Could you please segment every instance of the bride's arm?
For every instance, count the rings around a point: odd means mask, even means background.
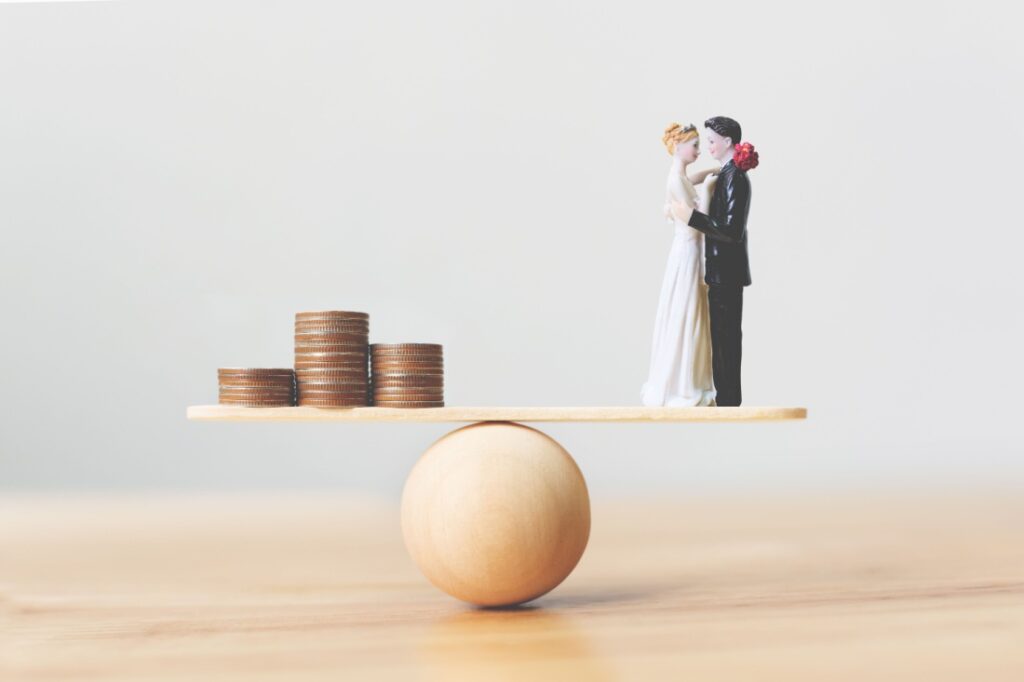
[[[720,169],[718,168],[712,168],[693,173],[692,175],[688,175],[690,182],[695,185],[702,183],[709,175],[717,174]]]

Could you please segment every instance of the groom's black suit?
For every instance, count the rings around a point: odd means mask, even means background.
[[[711,332],[713,377],[717,393],[716,404],[720,406],[739,406],[742,401],[740,370],[742,350],[742,310],[743,288],[751,284],[747,247],[746,225],[750,202],[751,190],[747,173],[739,168],[730,160],[721,170],[710,202],[708,215],[694,210],[688,224],[705,234],[706,282],[709,286],[708,295]]]

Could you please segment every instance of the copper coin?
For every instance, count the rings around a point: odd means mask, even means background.
[[[373,388],[375,392],[379,392],[383,394],[408,393],[443,393],[444,386],[411,386],[407,385],[399,386],[393,386],[381,385],[374,383]]]
[[[375,403],[384,403],[389,404],[395,402],[443,402],[445,396],[437,394],[414,394],[408,395],[404,394],[384,395],[373,393],[373,399]]]
[[[357,369],[368,374],[366,364],[358,361],[354,361],[335,359],[328,357],[311,359],[310,357],[301,355],[296,355],[295,363],[297,368],[306,369],[315,368],[319,366],[328,367],[333,367],[345,369]]]
[[[361,377],[365,378],[369,376],[364,368],[348,369],[336,368],[304,369],[298,370],[297,381],[302,382],[313,380],[342,379],[347,379]]]
[[[354,337],[354,340],[365,342],[369,345],[369,332],[368,328],[324,326],[308,327],[297,327],[292,331],[297,340],[301,337],[312,338],[323,336],[345,336]]]
[[[294,394],[277,395],[257,394],[242,395],[240,394],[219,394],[218,398],[221,402],[228,401],[239,401],[266,402],[286,403],[290,404],[294,402],[295,398]]]
[[[231,402],[262,402],[280,404],[294,404],[296,398],[292,395],[282,396],[276,396],[254,395],[249,396],[239,395],[220,395],[218,398],[220,403]]]
[[[351,377],[328,377],[317,379],[312,379],[305,381],[299,382],[298,386],[300,391],[303,387],[328,386],[369,386],[369,382],[367,377],[350,376]]]
[[[298,406],[323,407],[357,407],[368,406],[368,402],[361,400],[322,400],[307,399],[299,401]]]
[[[365,325],[351,325],[343,323],[333,324],[326,323],[322,324],[295,323],[295,334],[347,334],[353,336],[358,336],[365,337],[370,334],[370,328]]]
[[[328,359],[351,360],[355,361],[365,359],[366,355],[360,351],[314,351],[310,352],[305,351],[295,353],[296,358],[300,358],[305,360]]]
[[[397,387],[379,386],[371,384],[372,392],[383,397],[392,397],[402,395],[411,395],[428,394],[434,396],[441,397],[444,392],[444,387],[426,387],[422,386],[416,387]]]
[[[218,387],[220,391],[243,392],[250,393],[257,392],[280,393],[294,391],[294,385],[282,386],[235,386],[222,384]]]
[[[336,326],[345,326],[365,329],[369,327],[369,320],[353,318],[303,318],[294,320],[295,327]]]
[[[347,361],[339,361],[339,363],[333,363],[329,360],[318,360],[302,359],[300,358],[295,360],[295,370],[317,370],[321,369],[330,370],[347,370],[363,372],[367,372],[367,364]]]
[[[398,352],[382,351],[372,348],[371,344],[370,352],[373,357],[378,357],[390,359],[415,358],[444,358],[443,352],[423,351],[406,351]]]
[[[288,407],[296,405],[291,401],[257,401],[241,400],[221,399],[218,404],[245,407]]]
[[[374,405],[380,407],[405,408],[418,408],[443,407],[444,405],[443,401],[428,401],[424,402],[396,401],[383,402],[379,401],[374,401]]]
[[[357,374],[353,373],[342,375],[324,375],[304,377],[299,380],[296,384],[303,385],[308,385],[312,383],[365,383],[369,380],[369,376],[365,374]]]
[[[310,384],[298,387],[297,392],[298,395],[305,395],[314,392],[324,392],[354,394],[365,394],[370,392],[369,387],[365,384]]]
[[[320,398],[337,397],[349,398],[354,397],[364,398],[369,395],[369,391],[364,387],[339,387],[327,388],[329,387],[300,388],[298,395],[299,398],[308,397]]]
[[[367,337],[366,335],[347,333],[298,333],[294,334],[294,342],[297,344],[301,343],[306,344],[328,344],[337,345],[341,344],[354,345],[368,348]]]
[[[413,356],[393,357],[382,356],[372,353],[369,357],[376,363],[383,365],[397,365],[409,363],[426,364],[432,364],[440,366],[444,364],[444,359],[440,357]]]
[[[370,358],[373,363],[379,366],[399,366],[407,364],[428,365],[441,367],[445,364],[442,358],[428,358],[420,356],[412,356],[400,358],[386,358],[376,355],[371,355]]]
[[[442,397],[444,393],[444,387],[384,387],[371,384],[370,386],[372,393],[384,396],[421,394],[430,394],[435,396]]]
[[[388,395],[375,394],[374,397],[375,402],[384,403],[407,402],[443,402],[445,396],[441,395],[413,395],[407,396],[386,394]]]
[[[373,354],[370,357],[374,363],[381,365],[396,365],[408,363],[443,365],[445,361],[440,357],[414,356],[392,357],[383,357],[379,355]]]
[[[365,394],[321,392],[317,393],[302,394],[298,398],[298,404],[304,404],[309,401],[327,401],[349,403],[359,403],[366,404],[370,400],[369,396]]]
[[[435,366],[426,366],[406,365],[399,367],[383,367],[376,364],[371,367],[373,375],[386,378],[398,379],[403,377],[416,378],[428,377],[433,378],[443,378],[444,374],[443,369]]]
[[[301,322],[297,321],[295,327],[295,332],[329,332],[334,331],[340,334],[365,334],[370,331],[370,325],[363,322],[350,322],[343,319],[335,319],[335,322],[330,319],[318,319],[318,321]]]
[[[296,328],[293,333],[294,340],[299,341],[306,339],[317,340],[323,338],[339,337],[339,340],[357,342],[369,345],[369,329],[339,328]]]
[[[343,353],[360,352],[357,347],[353,346],[335,345],[325,345],[296,345],[294,351],[299,354],[318,353]],[[364,355],[365,353],[360,353]]]
[[[376,350],[391,351],[418,350],[430,350],[440,352],[443,348],[442,344],[434,343],[373,343],[372,348]]]
[[[419,378],[419,377],[397,379],[385,376],[375,375],[369,377],[374,384],[384,386],[407,386],[414,387],[418,386],[429,387],[443,387],[444,383],[443,379],[434,377]]]
[[[408,379],[439,380],[443,380],[444,376],[443,369],[434,367],[428,368],[420,368],[413,366],[406,366],[402,368],[383,368],[379,366],[372,366],[372,375],[383,379],[398,380]]]
[[[386,351],[373,348],[373,344],[369,344],[371,354],[378,357],[399,358],[412,356],[421,357],[443,357],[444,353],[440,351],[422,350],[396,351]]]
[[[294,345],[345,345],[357,347],[365,352],[369,355],[367,338],[352,338],[352,335],[324,334],[326,335],[308,334],[303,334],[297,333],[294,337],[293,341]]]
[[[227,375],[258,375],[262,376],[267,375],[286,375],[290,374],[294,371],[289,368],[218,368],[218,374]]]
[[[333,328],[326,327],[322,328],[299,328],[293,331],[293,335],[296,340],[309,339],[318,339],[324,337],[330,338],[335,337],[339,340],[365,343],[369,347],[368,336],[368,329],[363,328],[359,329]]]
[[[361,319],[368,320],[369,314],[365,312],[355,311],[326,310],[320,311],[304,311],[295,313],[296,320],[303,319],[314,319],[318,318],[339,319]]]
[[[221,385],[218,390],[222,393],[227,392],[245,394],[259,393],[276,394],[285,394],[295,391],[293,386],[282,387],[264,386],[227,386]]]
[[[217,381],[222,386],[291,386],[295,381],[294,377],[271,378],[267,377],[231,377],[220,377]]]

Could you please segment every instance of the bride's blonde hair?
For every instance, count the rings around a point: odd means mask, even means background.
[[[684,127],[677,123],[671,123],[665,130],[663,137],[663,142],[669,155],[674,154],[674,145],[685,142],[700,137],[694,124],[689,124]]]

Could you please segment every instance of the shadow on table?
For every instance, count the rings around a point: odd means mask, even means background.
[[[430,679],[448,680],[484,679],[490,682],[508,680],[576,679],[611,680],[617,678],[608,662],[602,660],[581,623],[571,615],[554,612],[539,605],[526,605],[518,607],[477,609],[463,611],[438,621],[424,635],[419,648]]]

